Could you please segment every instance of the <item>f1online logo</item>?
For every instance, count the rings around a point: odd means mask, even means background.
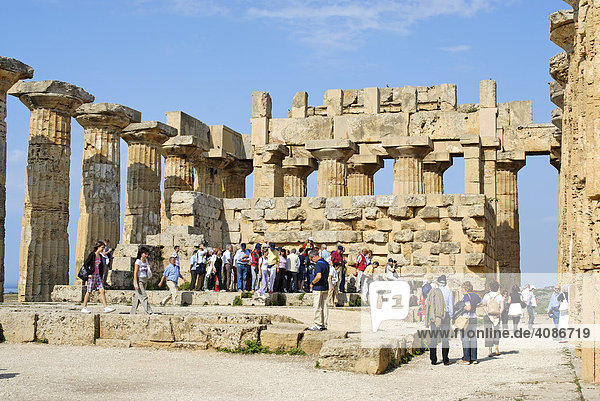
[[[368,291],[370,296],[368,296],[371,314],[372,331],[377,332],[382,322],[388,320],[402,320],[408,317],[410,296],[410,287],[408,283],[404,281],[375,281],[370,283]]]

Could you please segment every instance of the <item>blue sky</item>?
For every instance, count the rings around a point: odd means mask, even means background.
[[[225,124],[242,133],[250,133],[251,91],[262,90],[272,93],[274,117],[286,117],[293,95],[300,90],[308,91],[310,105],[321,105],[325,89],[457,83],[459,103],[477,102],[479,80],[497,79],[499,101],[534,100],[534,122],[549,122],[553,105],[549,100],[548,59],[561,50],[549,41],[549,14],[568,5],[560,0],[334,0],[327,2],[311,0],[103,0],[15,0],[3,2],[3,32],[0,36],[0,55],[19,59],[35,68],[34,80],[55,79],[77,84],[96,96],[96,102],[118,102],[142,111],[142,119],[165,121],[164,111],[182,110],[209,124]],[[527,159],[527,166],[519,173],[521,226],[522,270],[529,273],[557,271],[557,173],[544,156]],[[6,225],[6,287],[16,287],[26,159],[29,112],[15,97],[8,98],[7,214]],[[72,136],[70,226],[71,270],[74,266],[75,240],[78,213],[83,129],[73,120]],[[463,192],[462,160],[457,160],[446,176],[446,192]],[[376,194],[390,193],[392,172],[390,163],[376,175]],[[309,190],[315,192],[316,173],[309,179]],[[126,159],[127,145],[122,141],[122,161]],[[122,184],[126,177],[123,161]]]

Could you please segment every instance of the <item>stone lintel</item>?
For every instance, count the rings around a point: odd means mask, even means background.
[[[11,58],[0,56],[0,90],[7,90],[16,82],[23,79],[29,79],[33,77],[34,69],[18,60]]]
[[[511,151],[507,152],[498,152],[497,157],[497,169],[512,170],[517,171],[524,167],[526,162],[526,156],[524,151]]]
[[[94,127],[113,126],[122,129],[132,123],[137,123],[141,121],[141,112],[122,105],[110,103],[88,103],[82,105],[75,110],[74,116],[77,120],[79,124],[85,128]]]
[[[30,110],[38,108],[44,108],[57,109],[73,113],[75,109],[84,103],[89,103],[94,101],[94,96],[90,94],[83,89],[72,84],[60,81],[52,80],[44,81],[20,81],[11,87],[7,94],[18,97]]]
[[[124,128],[121,137],[129,144],[139,142],[149,142],[161,145],[171,137],[177,136],[177,129],[158,121],[143,121],[139,123],[133,123]]]
[[[313,170],[317,168],[317,164],[316,160],[311,158],[305,157],[287,157],[283,159],[282,166],[285,167],[301,167],[312,168]]]
[[[468,146],[475,146],[480,147],[481,145],[481,137],[477,135],[462,135],[460,138],[460,143],[463,147]]]
[[[383,168],[384,163],[383,162],[383,158],[379,156],[371,154],[356,154],[351,156],[347,163],[354,165],[371,165],[376,166],[379,168]]]
[[[500,149],[500,139],[496,137],[481,137],[481,144],[482,148],[491,148]]]
[[[424,159],[424,163],[437,163],[452,162],[452,158],[449,152],[430,152]]]
[[[170,111],[165,113],[166,117],[166,124],[176,128],[179,136],[193,136],[197,138],[199,148],[200,146],[204,152],[211,148],[210,137],[210,127],[203,122],[181,111]]]

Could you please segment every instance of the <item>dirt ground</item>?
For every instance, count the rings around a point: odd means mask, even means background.
[[[431,366],[428,355],[418,356],[409,363],[383,375],[371,376],[342,372],[324,371],[315,367],[316,358],[304,356],[252,355],[227,354],[213,351],[162,350],[142,348],[120,349],[95,346],[82,347],[39,344],[0,344],[0,400],[219,400],[273,399],[308,400],[323,398],[331,400],[368,400],[372,399],[435,400],[563,400],[599,399],[597,387],[578,384],[578,359],[571,357],[572,348],[565,344],[555,344],[545,347],[518,347],[511,343],[501,344],[502,356],[489,358],[480,340],[479,355],[482,362],[478,365]],[[309,324],[313,318],[311,308],[273,307],[214,307],[185,308],[187,312],[264,312],[285,314]],[[350,309],[337,309],[330,314],[330,329],[358,330],[361,312]],[[452,340],[450,358],[455,361],[463,355],[459,340]],[[76,309],[78,305],[44,305],[43,308]],[[167,307],[157,310],[168,315],[180,308]],[[123,313],[129,308],[123,304],[116,313]]]

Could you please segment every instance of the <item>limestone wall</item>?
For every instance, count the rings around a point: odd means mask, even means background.
[[[312,237],[317,244],[327,244],[331,251],[336,244],[342,244],[349,253],[349,259],[351,266],[362,248],[373,250],[375,260],[384,265],[388,257],[396,258],[405,274],[422,274],[428,272],[435,274],[467,273],[483,278],[485,273],[496,273],[495,250],[495,213],[483,195],[463,195],[431,194],[427,195],[387,196],[365,196],[330,198],[292,198],[224,199],[224,221],[223,242],[237,244],[243,241],[250,244],[272,242],[280,246],[297,247]]]

